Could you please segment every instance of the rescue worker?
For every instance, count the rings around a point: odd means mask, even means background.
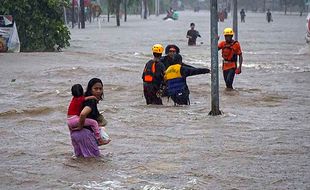
[[[234,33],[232,28],[225,28],[223,33],[225,38],[225,41],[221,41],[218,45],[218,50],[222,50],[223,64],[222,68],[223,70],[223,74],[227,89],[233,89],[233,82],[235,74],[240,74],[241,72],[241,68],[243,60],[242,52],[241,49],[240,45],[238,41],[233,40],[233,37]],[[237,66],[237,65],[238,55],[239,57],[239,66]]]
[[[186,82],[186,78],[189,76],[210,73],[210,70],[206,68],[197,68],[189,66],[182,64],[182,56],[178,54],[174,54],[174,64],[168,67],[168,68],[165,73],[165,82],[166,80],[168,86],[167,91],[168,94],[171,98],[174,101],[175,105],[189,105],[190,103],[189,96],[190,92]]]
[[[165,53],[166,55],[161,57],[161,62],[165,65],[165,69],[166,69],[171,65],[173,64],[173,58],[175,54],[179,54],[180,52],[180,51],[179,47],[173,44],[169,44],[171,45],[167,45],[165,49]]]
[[[153,104],[162,105],[162,100],[160,96],[160,89],[162,85],[164,77],[165,66],[164,65],[160,60],[161,57],[164,49],[162,45],[160,44],[155,44],[152,48],[152,50],[154,58],[147,62],[143,71],[142,77],[143,81],[144,95],[147,104]]]

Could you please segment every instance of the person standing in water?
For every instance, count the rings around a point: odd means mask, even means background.
[[[146,100],[146,105],[153,104],[162,105],[162,100],[160,96],[161,93],[160,90],[163,84],[164,78],[165,67],[163,63],[160,60],[161,57],[164,50],[163,46],[160,44],[155,44],[152,48],[153,55],[153,59],[149,60],[146,64],[142,73],[143,85],[144,96]]]
[[[165,65],[165,69],[166,69],[171,65],[173,64],[173,57],[175,54],[179,54],[180,52],[180,51],[179,47],[173,44],[168,44],[170,45],[167,45],[165,49],[165,53],[166,55],[161,57],[160,59],[163,64]]]
[[[268,9],[266,15],[266,19],[268,23],[273,22],[272,13],[271,14],[270,9]]]
[[[74,149],[74,153],[76,157],[99,157],[100,153],[96,139],[95,133],[90,126],[86,125],[86,117],[97,121],[99,125],[101,125],[98,119],[100,115],[97,107],[98,101],[96,100],[102,100],[103,96],[103,84],[101,80],[97,78],[92,78],[88,83],[87,89],[84,96],[95,96],[97,99],[89,99],[84,101],[82,107],[79,117],[79,122],[78,127],[74,128],[74,130],[70,130],[71,141]]]
[[[233,37],[234,33],[232,28],[225,28],[223,33],[225,38],[225,41],[221,41],[218,45],[218,50],[222,50],[223,64],[223,66],[222,66],[225,83],[228,90],[232,90],[233,88],[233,82],[235,74],[240,74],[243,61],[243,58],[241,49],[240,45],[238,41],[233,40]],[[239,57],[239,66],[237,66],[237,65],[238,55]]]
[[[187,35],[186,36],[188,39],[188,45],[190,46],[194,46],[196,45],[196,41],[197,37],[201,37],[201,36],[197,30],[195,30],[195,25],[196,24],[192,23],[190,25],[190,30],[187,31]]]
[[[245,18],[246,16],[244,8],[243,10],[242,8],[240,12],[241,22],[245,22]]]
[[[165,80],[167,83],[167,92],[169,96],[174,101],[175,105],[189,105],[190,103],[189,95],[190,93],[189,89],[187,85],[186,79],[188,76],[192,76],[202,74],[210,73],[210,70],[206,68],[197,68],[185,65],[182,61],[182,56],[179,54],[175,54],[173,64],[169,66],[165,73]]]
[[[75,130],[78,126],[80,118],[79,116],[82,110],[83,103],[88,100],[93,99],[97,101],[99,100],[94,96],[89,96],[85,97],[83,89],[81,85],[79,84],[74,84],[71,89],[72,95],[73,96],[69,105],[67,115],[67,122],[68,126],[71,131]],[[107,144],[111,141],[108,135],[101,126],[100,128],[96,120],[90,118],[86,118],[84,122],[85,126],[90,126],[95,135],[99,145],[103,145]]]

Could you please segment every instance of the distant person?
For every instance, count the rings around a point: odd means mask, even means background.
[[[245,18],[246,16],[244,8],[243,10],[242,8],[240,12],[241,22],[245,22]]]
[[[243,60],[242,52],[241,49],[240,45],[238,41],[233,40],[233,37],[234,33],[232,28],[225,28],[223,33],[225,38],[225,41],[221,41],[218,45],[218,49],[223,51],[222,52],[223,62],[223,66],[222,66],[224,78],[227,90],[228,89],[229,90],[233,89],[233,82],[235,74],[240,74],[241,72],[241,68]],[[239,65],[237,68],[238,55],[239,57]]]
[[[266,15],[266,19],[268,23],[273,22],[272,13],[271,14],[270,9],[268,9]]]
[[[218,21],[223,22],[224,22],[225,18],[224,11],[222,10],[223,11],[219,11],[218,14]]]
[[[160,90],[163,84],[164,78],[165,67],[163,63],[160,60],[161,57],[164,50],[163,46],[160,44],[155,44],[152,48],[153,55],[153,59],[149,60],[146,64],[144,68],[142,76],[143,82],[143,90],[147,105],[152,104],[162,105],[162,100],[160,96]]]
[[[67,115],[67,123],[70,130],[75,130],[78,126],[80,118],[79,116],[82,110],[83,103],[88,100],[92,99],[98,101],[98,99],[94,96],[84,96],[84,92],[82,87],[80,84],[76,84],[72,86],[71,90],[73,98],[72,99],[69,105]],[[90,118],[86,118],[84,123],[86,126],[90,126],[92,130],[94,133],[99,145],[107,144],[111,141],[109,137],[103,128],[99,127],[98,122],[95,120]]]
[[[186,78],[189,76],[210,73],[210,70],[206,68],[196,68],[188,66],[182,63],[182,56],[179,54],[175,54],[174,57],[173,65],[169,66],[165,73],[165,80],[167,83],[167,92],[169,97],[174,101],[175,105],[189,105],[190,103],[189,96],[190,92],[186,82]]]
[[[174,16],[174,11],[171,6],[170,9],[166,11],[167,13],[166,17],[163,18],[163,20],[165,20],[169,18],[172,19],[174,19],[173,14]]]
[[[188,45],[190,46],[194,46],[196,45],[196,41],[197,37],[201,37],[201,36],[197,30],[195,30],[195,25],[196,24],[192,23],[190,25],[190,30],[187,31],[187,35],[186,36],[188,39]]]
[[[228,17],[228,13],[226,7],[223,11],[224,17],[224,19],[227,19]]]
[[[97,107],[98,101],[94,99],[88,99],[83,103],[82,110],[79,117],[79,122],[78,127],[73,130],[70,130],[70,134],[75,156],[78,157],[100,157],[100,152],[98,147],[98,143],[97,143],[95,134],[91,127],[85,124],[86,118],[89,118],[95,120],[100,124],[100,114]],[[84,96],[95,96],[97,100],[102,100],[103,94],[103,84],[101,80],[97,78],[92,78],[88,83],[87,89]]]
[[[199,3],[195,5],[194,8],[194,12],[199,12],[200,10],[200,8]]]

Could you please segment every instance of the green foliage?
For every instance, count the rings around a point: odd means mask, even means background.
[[[63,6],[69,5],[69,0],[5,0],[1,0],[0,13],[1,14],[13,15],[16,23],[21,44],[21,51],[52,51],[69,46],[70,34],[68,28],[64,25],[63,16]]]
[[[108,6],[111,14],[116,14],[117,10],[118,6],[119,8],[121,4],[121,0],[108,0]]]

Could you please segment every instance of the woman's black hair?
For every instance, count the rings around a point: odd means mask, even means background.
[[[83,96],[84,95],[83,88],[80,84],[74,84],[71,89],[72,96],[77,97]]]
[[[103,85],[102,81],[98,78],[92,78],[88,83],[86,93],[85,91],[85,96],[90,96],[94,95],[92,93],[92,87],[97,83],[101,83]],[[100,98],[100,99],[104,98],[102,97],[103,95],[103,93]]]

